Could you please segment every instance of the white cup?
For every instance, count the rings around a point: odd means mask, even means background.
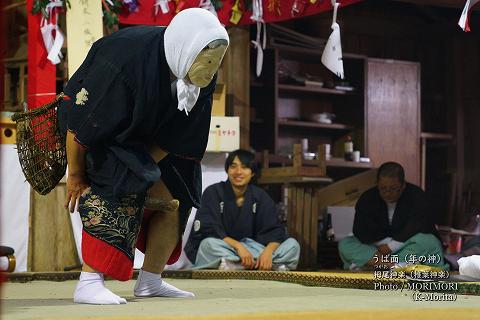
[[[353,157],[352,155],[353,161],[354,162],[360,162],[360,151],[353,151]]]
[[[309,142],[307,138],[303,138],[301,141],[302,148],[302,152],[304,153],[308,152],[309,145],[308,141]]]
[[[327,160],[331,158],[331,145],[329,144],[325,144],[325,155]]]

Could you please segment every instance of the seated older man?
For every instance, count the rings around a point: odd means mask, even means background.
[[[230,153],[225,164],[225,169],[228,175],[228,180],[210,186],[203,192],[200,208],[197,212],[190,237],[185,247],[185,251],[190,260],[195,263],[196,268],[279,270],[295,269],[298,263],[300,248],[298,243],[294,238],[289,238],[284,228],[278,219],[275,203],[266,192],[250,183],[256,172],[255,155],[248,151],[240,149]]]
[[[441,243],[435,234],[434,218],[430,212],[424,191],[418,187],[405,181],[404,169],[400,164],[393,162],[388,162],[381,165],[377,175],[377,186],[362,194],[356,205],[353,231],[354,235],[341,240],[339,244],[339,252],[344,264],[344,268],[353,270],[363,268],[367,269],[379,264],[393,265],[392,255],[398,256],[398,263],[414,262],[448,269],[448,265],[444,263]]]

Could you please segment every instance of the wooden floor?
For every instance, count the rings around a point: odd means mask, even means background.
[[[76,280],[58,281],[37,280],[28,282],[6,282],[2,289],[2,319],[129,319],[187,320],[226,319],[237,320],[277,319],[281,320],[316,319],[376,319],[402,320],[409,319],[455,320],[470,319],[480,319],[480,296],[457,295],[454,301],[413,301],[414,292],[407,290],[367,290],[336,288],[314,287],[275,281],[253,280],[227,280],[167,279],[168,282],[182,289],[194,292],[197,297],[185,299],[159,298],[138,299],[133,296],[134,279],[126,282],[106,281],[107,287],[117,294],[127,299],[128,304],[113,306],[81,305],[73,303],[72,298]]]

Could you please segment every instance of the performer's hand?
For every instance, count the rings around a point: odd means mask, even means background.
[[[67,191],[66,195],[65,208],[67,209],[72,213],[77,209],[80,198],[84,193],[88,192],[89,184],[87,179],[84,175],[76,174],[71,174],[69,173],[67,177],[67,183],[66,181]]]
[[[255,267],[255,269],[262,270],[271,270],[272,268],[272,253],[270,250],[266,249],[260,254],[260,255],[257,260]]]
[[[241,259],[241,263],[245,268],[246,269],[253,269],[255,265],[255,262],[253,256],[242,244],[238,244],[238,247],[237,245],[236,250],[238,255]]]

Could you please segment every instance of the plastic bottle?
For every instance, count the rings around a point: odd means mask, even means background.
[[[327,241],[331,241],[335,240],[335,238],[334,227],[333,229],[331,214],[327,214],[326,234],[326,237]]]
[[[353,146],[353,142],[351,136],[348,136],[347,139],[344,144],[344,159],[347,161],[353,161],[353,150],[354,152]]]

